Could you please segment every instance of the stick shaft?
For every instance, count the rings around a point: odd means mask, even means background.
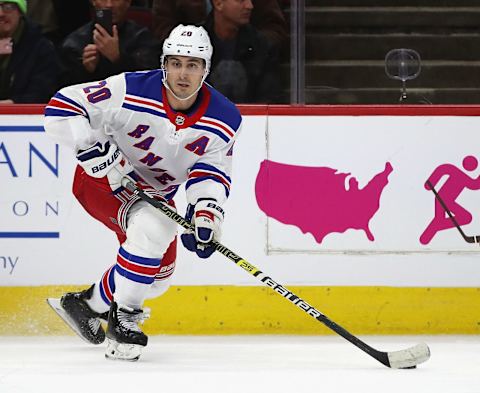
[[[255,266],[245,260],[228,248],[215,240],[213,240],[216,250],[222,254],[251,275],[255,277],[265,285],[270,287],[278,294],[289,301],[310,316],[323,324],[389,368],[390,365],[387,353],[379,351],[370,346],[330,319],[325,315],[289,290],[266,275]],[[132,182],[127,180],[124,185],[127,188],[142,199],[157,208],[185,229],[193,229],[193,225],[163,203],[151,197],[137,187]]]

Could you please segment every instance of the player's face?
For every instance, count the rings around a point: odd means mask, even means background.
[[[203,76],[205,72],[205,64],[203,59],[193,57],[179,56],[168,56],[166,60],[165,67],[167,74],[167,81],[170,88],[178,97],[185,98],[191,95],[199,86],[202,81]]]
[[[4,3],[0,1],[0,37],[4,38],[12,36],[18,25],[21,17],[21,13],[16,4],[6,2]]]

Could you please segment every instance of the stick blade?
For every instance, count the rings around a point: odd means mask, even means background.
[[[425,343],[421,343],[411,348],[391,352],[387,352],[390,365],[391,368],[398,369],[402,369],[415,368],[419,364],[426,362],[430,357],[430,349]]]

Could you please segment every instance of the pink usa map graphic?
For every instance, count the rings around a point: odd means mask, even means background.
[[[321,244],[324,238],[331,233],[343,233],[349,229],[363,230],[370,241],[374,241],[375,238],[369,227],[369,223],[380,207],[380,198],[388,182],[388,178],[393,169],[391,164],[387,162],[383,171],[377,174],[360,190],[356,177],[350,177],[348,181],[349,186],[345,188],[345,180],[351,173],[340,173],[335,169],[327,167],[310,167],[284,164],[266,160],[261,163],[255,186],[256,201],[259,207],[267,216],[287,225],[293,225],[297,227],[304,233],[311,233],[315,239],[317,243]],[[287,180],[289,187],[285,188]]]
[[[264,160],[260,166],[255,185],[255,193],[258,206],[267,216],[284,224],[297,226],[303,233],[311,233],[319,245],[329,233],[343,233],[349,229],[362,230],[370,241],[375,241],[374,235],[369,227],[369,223],[379,209],[382,192],[389,182],[388,178],[393,169],[392,165],[387,162],[383,171],[377,174],[361,189],[356,178],[349,173],[339,173],[336,169],[327,167],[311,167],[291,165]],[[472,177],[467,172],[472,172],[478,168],[478,159],[472,155],[467,155],[463,159],[461,168],[449,163],[442,164],[435,168],[424,184],[424,188],[433,192],[434,214],[419,237],[419,242],[423,245],[428,245],[439,231],[456,228],[467,243],[480,243],[480,236],[469,236],[464,233],[461,227],[472,222],[473,215],[456,201],[464,190],[480,190],[480,176]],[[445,180],[439,189],[434,189],[443,179]],[[284,187],[287,180],[290,188],[286,191]],[[348,188],[344,185],[348,176]]]

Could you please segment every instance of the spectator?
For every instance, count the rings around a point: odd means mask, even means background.
[[[56,17],[56,21],[58,26],[56,41],[53,42],[59,48],[61,44],[67,36],[88,22],[91,18],[91,5],[90,0],[52,0]],[[36,0],[42,2],[45,0]]]
[[[279,86],[277,71],[279,59],[279,51],[269,40],[250,23],[253,6],[251,0],[212,0],[213,10],[208,16],[205,27],[210,36],[214,50],[210,75],[208,81],[219,91],[235,103],[272,103],[280,101]]]
[[[204,24],[207,14],[212,8],[209,0],[153,0],[153,13],[154,33],[156,38],[162,42],[176,25],[180,23],[185,24]],[[251,22],[260,32],[264,33],[271,43],[278,48],[282,48],[288,40],[287,25],[285,18],[279,4],[278,0],[253,0],[253,7]]]
[[[55,11],[53,0],[28,0],[28,5],[27,16],[30,20],[39,25],[42,31],[42,34],[55,44],[57,40],[58,32],[58,28],[57,17]]]
[[[261,0],[257,1],[253,0],[254,9],[253,10],[251,20],[252,25],[265,35],[272,45],[279,49],[283,48],[288,41],[287,24],[282,10],[280,7],[278,0]]]
[[[58,48],[65,38],[68,35],[86,23],[91,20],[91,5],[90,0],[28,0],[28,6],[27,17],[42,27],[42,33]]]
[[[57,88],[59,68],[53,44],[41,35],[40,28],[26,17],[27,5],[25,0],[3,0],[0,4],[0,104],[25,103],[46,103]]]
[[[199,25],[205,22],[207,10],[206,0],[154,0],[152,8],[154,35],[159,41],[163,42],[173,28],[179,24],[190,25]]]
[[[117,74],[121,72],[157,68],[159,67],[159,56],[161,52],[160,43],[156,41],[151,33],[146,27],[141,27],[126,17],[132,0],[91,0],[95,9],[111,9],[113,14],[113,31],[111,35],[101,26],[93,20],[73,32],[66,38],[61,47],[61,53],[64,69],[63,83],[67,85],[104,79],[109,76]]]

